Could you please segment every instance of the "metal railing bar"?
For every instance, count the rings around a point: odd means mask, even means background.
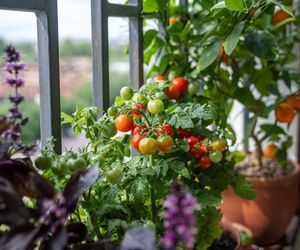
[[[104,110],[108,109],[110,96],[109,85],[109,61],[108,28],[108,24],[107,1],[97,0],[93,0],[91,3],[92,25],[92,37],[93,71],[93,101],[94,105]]]
[[[140,15],[136,16],[138,17],[133,17],[129,18],[129,41],[130,51],[129,49],[130,55],[130,75],[131,83],[132,87],[137,88],[139,88],[143,83],[144,79],[143,56],[143,26],[142,19]],[[137,6],[138,10],[138,13],[141,13],[142,9],[142,1],[139,1]],[[136,3],[136,0],[132,0],[128,2],[131,3]]]
[[[60,96],[59,57],[58,27],[57,6],[57,2],[53,0],[45,12],[36,12],[37,19],[38,41],[39,67],[40,91],[40,103],[41,135],[42,145],[45,145],[47,138],[54,137],[55,139],[55,149],[59,154],[61,151],[61,139]]]
[[[41,11],[45,11],[47,10],[48,2],[47,0],[22,0],[24,1],[16,0],[0,0],[0,8],[2,9],[18,11],[34,12]]]
[[[108,14],[106,15],[113,17],[135,17],[139,16],[140,12],[140,10],[139,6],[129,5],[125,5],[108,3],[107,2],[106,7]]]

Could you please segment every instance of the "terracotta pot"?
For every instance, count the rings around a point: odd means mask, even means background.
[[[227,189],[223,194],[223,198],[224,202],[221,207],[224,214],[224,218],[233,222],[236,222],[247,226],[253,233],[253,239],[254,243],[260,246],[266,246],[276,243],[283,235],[298,206],[299,196],[299,164],[291,161],[290,163],[294,168],[291,173],[283,177],[271,179],[261,178],[247,178],[254,186],[256,194],[256,199],[251,201],[246,200],[241,198],[235,194],[232,188]]]
[[[241,250],[243,249],[241,245],[240,236],[240,234],[236,227],[229,221],[223,218],[220,224],[223,230],[224,231],[228,232],[232,239],[233,239],[237,242],[237,246],[236,246],[235,250]]]

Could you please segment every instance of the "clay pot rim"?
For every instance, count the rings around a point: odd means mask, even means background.
[[[289,160],[288,159],[288,163],[293,166],[293,168],[292,172],[291,172],[286,175],[273,178],[257,177],[259,178],[248,176],[245,177],[251,182],[256,184],[257,185],[261,184],[262,185],[266,184],[271,185],[277,185],[280,183],[285,183],[285,181],[286,181],[293,178],[295,176],[299,175],[300,170],[300,166],[298,162],[297,161]]]
[[[224,218],[222,218],[221,222],[220,220],[220,225],[223,231],[224,231],[228,232],[233,239],[237,242],[237,246],[236,246],[235,250],[241,249],[241,241],[240,234],[238,230],[234,225],[234,223]]]

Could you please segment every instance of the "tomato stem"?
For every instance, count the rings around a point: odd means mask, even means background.
[[[157,213],[156,210],[155,193],[155,189],[150,185],[149,184],[150,193],[151,209],[151,215],[153,223],[155,224],[156,222]],[[149,155],[149,159],[150,167],[154,166],[153,165],[153,156],[151,155]]]

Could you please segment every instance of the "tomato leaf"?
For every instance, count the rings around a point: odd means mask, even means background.
[[[218,196],[213,195],[209,192],[204,190],[204,191],[197,195],[199,203],[203,206],[214,206],[218,205],[222,203],[222,201],[221,197],[216,197]]]
[[[231,55],[231,54],[237,45],[239,41],[240,36],[243,30],[245,23],[246,22],[242,22],[237,25],[236,25],[230,34],[229,34],[224,42],[224,49],[227,55]]]
[[[250,200],[252,200],[256,198],[256,194],[255,194],[253,185],[244,177],[237,174],[236,179],[232,186],[233,186],[235,193],[242,197],[243,198]]]
[[[171,118],[169,122],[170,125],[175,127],[176,128],[193,128],[194,126],[193,122],[189,114],[183,112],[181,113],[174,113]]]
[[[246,106],[253,106],[255,103],[255,99],[252,93],[249,88],[243,87],[242,88],[238,88],[234,91],[233,95],[238,101]]]
[[[196,118],[206,120],[214,120],[218,117],[216,109],[212,106],[208,104],[195,104],[190,107],[189,112],[192,118]]]

